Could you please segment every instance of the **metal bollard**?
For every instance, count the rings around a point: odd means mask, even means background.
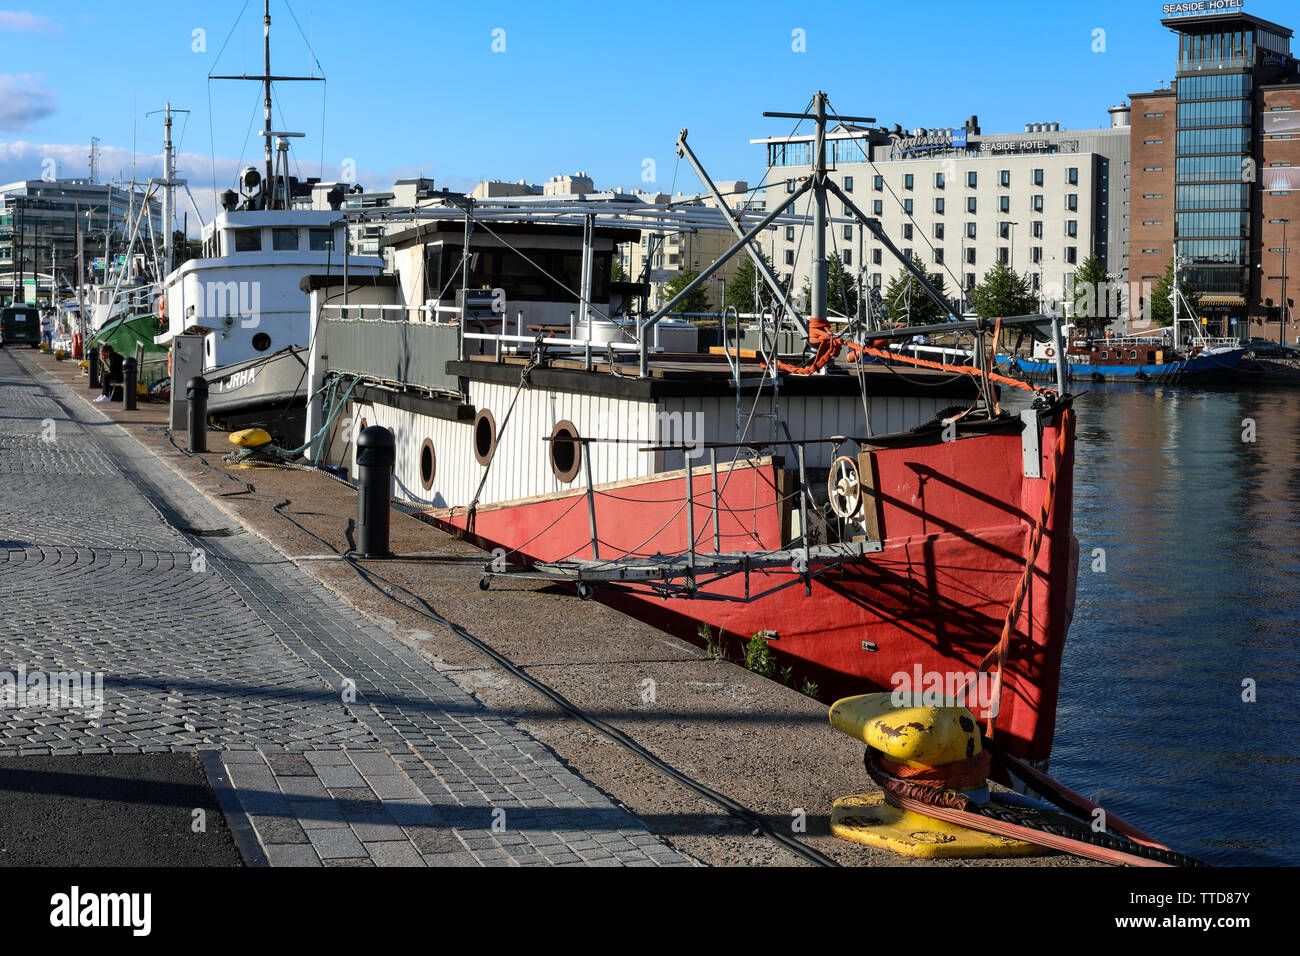
[[[123,363],[123,402],[124,410],[137,410],[137,360],[133,357],[126,357]]]
[[[358,511],[356,534],[356,553],[361,557],[372,558],[389,557],[390,517],[390,493],[395,457],[395,438],[388,429],[380,426],[369,426],[361,432],[357,439]]]
[[[186,387],[188,419],[188,447],[191,452],[206,452],[207,412],[208,382],[201,375],[188,380]]]
[[[89,382],[89,389],[94,390],[101,388],[100,373],[100,357],[98,347],[92,346],[87,351],[87,355]]]

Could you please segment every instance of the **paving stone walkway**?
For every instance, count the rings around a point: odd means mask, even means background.
[[[274,865],[689,865],[693,862],[649,832],[643,824],[561,763],[545,746],[481,705],[418,654],[345,604],[255,536],[245,532],[119,427],[40,371],[33,356],[0,350],[0,671],[103,673],[103,713],[84,707],[0,708],[0,756],[205,751],[210,772],[251,823],[245,851]]]

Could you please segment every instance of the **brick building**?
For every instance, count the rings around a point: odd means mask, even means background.
[[[1283,334],[1283,285],[1287,284],[1286,338],[1294,343],[1300,331],[1294,315],[1294,283],[1285,280],[1286,241],[1300,226],[1300,72],[1290,49],[1291,29],[1235,11],[1168,17],[1161,22],[1178,36],[1177,75],[1170,88],[1131,95],[1130,272],[1131,280],[1156,282],[1175,255],[1193,288],[1202,294],[1201,312],[1212,332],[1278,340]]]

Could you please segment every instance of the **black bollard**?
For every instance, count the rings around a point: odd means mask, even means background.
[[[101,388],[100,373],[100,358],[98,346],[92,346],[87,351],[87,355],[89,382],[89,389],[94,390]]]
[[[186,387],[188,421],[188,447],[191,452],[206,452],[207,412],[208,382],[203,377],[197,376],[188,380]]]
[[[358,511],[356,534],[356,554],[368,558],[389,557],[390,517],[390,491],[395,458],[395,439],[389,429],[379,426],[370,426],[362,431],[357,439]]]
[[[123,402],[124,410],[137,410],[137,360],[133,357],[126,357],[123,364]]]

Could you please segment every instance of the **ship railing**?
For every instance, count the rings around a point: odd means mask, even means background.
[[[419,321],[437,321],[431,317],[436,307],[425,305],[387,304],[369,303],[365,304],[350,303],[348,304],[329,304],[322,306],[322,312],[334,319],[345,319],[400,320],[408,317],[413,313],[418,313],[421,317]]]
[[[697,597],[702,587],[735,574],[744,574],[746,601],[762,595],[751,594],[750,573],[789,565],[797,576],[771,590],[777,590],[802,581],[809,590],[814,576],[883,547],[879,540],[861,540],[813,545],[809,514],[820,511],[809,488],[805,459],[807,446],[828,442],[837,448],[849,440],[862,444],[872,440],[837,436],[807,440],[779,439],[741,443],[700,442],[663,443],[636,438],[545,436],[544,441],[579,443],[586,487],[562,513],[514,551],[524,551],[585,502],[588,522],[588,540],[560,559],[528,562],[527,566],[511,571],[488,570],[486,579],[499,574],[525,575],[581,581],[655,581],[660,590],[684,590]],[[594,443],[635,444],[641,453],[682,452],[684,493],[676,498],[655,497],[652,502],[676,507],[663,525],[636,545],[615,544],[602,537],[597,522],[597,500],[605,497],[628,502],[628,488],[600,489],[593,483],[589,445]],[[798,470],[798,486],[768,502],[736,510],[722,501],[731,473],[739,467],[757,467],[758,461],[742,461],[742,454],[756,455],[766,447],[792,447]],[[789,505],[798,508],[799,532],[775,549],[764,544],[759,528],[759,512]],[[687,547],[666,555],[656,539],[685,516]],[[706,469],[711,482],[707,491],[695,491],[700,469]],[[735,530],[723,531],[723,512],[737,523]],[[744,540],[743,548],[723,547],[736,537]],[[602,545],[617,552],[619,556],[602,558]],[[720,461],[719,451],[732,451],[731,462]],[[703,523],[697,523],[697,514],[704,507]],[[705,459],[706,465],[692,464],[692,459]],[[751,512],[752,525],[740,516]]]
[[[598,354],[612,350],[616,353],[622,352],[639,353],[641,344],[634,342],[597,342],[592,340],[566,337],[544,337],[541,341],[547,350],[579,351],[583,354],[584,370],[593,370],[593,351]],[[537,340],[537,335],[497,332],[465,332],[461,333],[463,339],[495,343],[495,356],[499,361],[507,351],[522,353],[530,351]]]
[[[513,551],[522,553],[585,503],[589,528],[588,541],[561,557],[503,568],[497,562],[485,569],[484,580],[505,576],[576,582],[581,596],[590,596],[591,583],[646,585],[660,593],[704,599],[748,602],[801,583],[810,594],[813,578],[884,548],[881,540],[860,538],[814,545],[808,516],[817,507],[808,488],[805,466],[805,446],[824,442],[838,445],[848,441],[871,441],[837,437],[745,443],[660,444],[633,438],[587,438],[568,435],[545,440],[576,442],[584,447],[597,442],[636,443],[643,452],[680,451],[684,456],[684,493],[677,498],[654,497],[653,503],[675,507],[665,523],[636,545],[615,544],[602,537],[597,522],[596,500],[603,498],[630,501],[626,486],[603,490],[593,484],[589,453],[582,453],[586,487],[560,515]],[[741,452],[755,453],[765,447],[792,446],[799,470],[798,487],[765,503],[739,509],[724,504],[722,496],[732,471],[739,467],[757,467],[759,462],[741,462]],[[773,549],[764,543],[758,526],[759,512],[789,506],[798,507],[799,532]],[[687,546],[666,554],[656,540],[684,517]],[[744,576],[743,596],[708,592],[709,586],[734,575]],[[719,450],[736,452],[725,473],[720,477]],[[708,468],[709,490],[696,492],[695,488],[701,468]],[[737,524],[735,530],[722,530],[724,512]],[[702,524],[696,522],[703,500],[708,501]],[[707,456],[707,466],[692,465],[691,458]],[[789,570],[772,585],[771,571]],[[617,552],[617,556],[601,558],[602,546]],[[755,575],[765,590],[754,592],[751,579]],[[726,546],[737,537],[744,542],[740,548]],[[741,516],[752,512],[752,524]]]
[[[1233,347],[1240,347],[1241,341],[1239,337],[1223,336],[1214,337],[1210,336],[1198,336],[1192,340],[1194,344],[1199,345],[1206,348],[1222,346]]]

